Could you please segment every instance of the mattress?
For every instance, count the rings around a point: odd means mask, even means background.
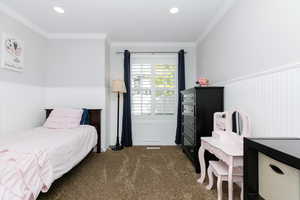
[[[51,129],[40,127],[8,136],[1,136],[0,143],[1,148],[14,149],[12,150],[23,152],[30,152],[38,150],[46,151],[53,173],[53,181],[59,178],[79,163],[91,150],[97,143],[97,133],[96,129],[92,126],[88,125],[82,125],[77,128],[71,129]]]

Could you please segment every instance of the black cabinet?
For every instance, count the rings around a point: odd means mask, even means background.
[[[182,145],[183,151],[192,162],[195,168],[196,173],[200,173],[200,164],[198,158],[198,151],[200,147],[200,137],[211,136],[213,129],[213,116],[215,112],[222,112],[224,108],[223,97],[223,87],[196,87],[194,88],[188,89],[181,92],[182,104]],[[206,163],[208,160],[214,157],[207,152],[205,156]]]

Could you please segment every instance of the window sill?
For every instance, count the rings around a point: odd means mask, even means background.
[[[160,116],[156,117],[150,116],[152,117],[132,117],[132,121],[135,123],[147,123],[147,122],[151,123],[156,122],[154,123],[159,123],[172,122],[177,120],[176,116],[172,116],[162,117]]]

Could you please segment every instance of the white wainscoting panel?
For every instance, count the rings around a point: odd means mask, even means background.
[[[252,134],[256,137],[300,137],[300,64],[295,64],[274,69],[274,70],[257,74],[227,82],[220,85],[225,85],[225,110],[229,110],[234,108],[238,108],[249,114],[252,122]]]
[[[12,134],[17,131],[24,130],[39,126],[43,123],[44,119],[44,111],[42,110],[43,104],[43,87],[30,85],[12,83],[8,82],[0,82],[0,134]]]

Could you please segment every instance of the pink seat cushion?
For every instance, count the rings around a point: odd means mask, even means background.
[[[81,119],[83,111],[82,109],[54,109],[50,114],[48,118],[44,124],[44,127],[48,128],[57,129],[67,129],[76,128],[81,125],[80,124]]]

